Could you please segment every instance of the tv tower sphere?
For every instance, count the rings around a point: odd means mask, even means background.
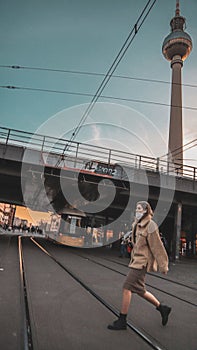
[[[168,154],[168,163],[174,163],[177,172],[182,173],[183,167],[183,143],[182,120],[182,89],[181,74],[181,70],[183,66],[183,62],[189,55],[192,49],[192,40],[190,36],[184,31],[185,27],[185,17],[180,16],[179,1],[180,0],[176,0],[176,6],[175,17],[173,17],[170,23],[171,29],[171,33],[165,38],[163,43],[162,50],[164,57],[169,61],[171,61],[172,74],[171,97],[170,124],[169,131]]]
[[[167,60],[172,61],[174,56],[179,55],[183,62],[186,58],[187,58],[190,53],[192,49],[192,40],[189,34],[188,34],[184,31],[185,25],[185,18],[181,16],[180,17],[179,2],[177,2],[176,12],[175,13],[175,17],[173,17],[170,23],[171,29],[171,33],[165,38],[163,43],[162,50],[164,56]]]

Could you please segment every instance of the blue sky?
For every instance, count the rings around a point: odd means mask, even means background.
[[[8,0],[0,2],[0,41],[1,45],[0,60],[0,65],[14,65],[102,73],[107,71],[147,2],[147,0],[80,0],[36,0],[32,1],[20,0]],[[86,124],[79,133],[76,140],[96,142],[103,145],[112,146],[121,145],[132,152],[158,156],[167,152],[167,144],[170,108],[166,107],[139,103],[109,100],[100,98],[98,103],[90,116],[86,119]],[[1,126],[33,132],[39,132],[51,134],[58,137],[63,136],[69,138],[75,125],[79,122],[85,108],[91,97],[30,91],[0,89],[0,106]],[[161,50],[163,40],[170,32],[170,21],[175,12],[175,0],[157,1],[114,74],[141,78],[171,81],[170,63],[164,59]],[[103,77],[32,70],[17,70],[0,68],[0,86],[8,85],[94,94],[98,87]],[[104,95],[165,103],[170,104],[170,84],[165,84],[116,78],[112,78],[103,93]],[[186,17],[187,31],[191,36],[193,41],[193,51],[184,63],[183,72],[183,83],[197,85],[197,36],[197,0],[180,0],[181,14]],[[184,143],[197,138],[197,111],[183,109]],[[183,87],[183,106],[197,107],[196,99],[197,88]],[[196,162],[189,160],[197,158],[197,152],[194,148],[184,154],[189,163],[197,166]]]

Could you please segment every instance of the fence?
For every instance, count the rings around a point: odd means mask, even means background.
[[[187,165],[180,166],[180,164],[175,164],[159,158],[150,157],[117,150],[84,143],[77,142],[45,135],[32,133],[3,127],[0,127],[0,142],[9,145],[14,145],[36,150],[40,151],[45,157],[45,162],[57,167],[69,166],[76,168],[81,166],[85,163],[91,160],[102,162],[109,166],[114,164],[118,164],[126,167],[130,167],[138,169],[144,169],[148,171],[157,172],[187,178],[191,180],[197,180],[197,168]]]

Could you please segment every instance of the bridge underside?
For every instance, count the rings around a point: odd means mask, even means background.
[[[176,250],[177,232],[184,230],[191,233],[194,237],[197,230],[196,216],[197,206],[196,196],[197,194],[197,181],[182,177],[165,175],[156,171],[152,171],[138,168],[128,168],[128,177],[121,179],[73,169],[67,169],[44,165],[39,151],[29,151],[30,157],[26,156],[26,162],[23,158],[24,152],[24,147],[6,146],[0,144],[0,202],[26,206],[33,210],[47,212],[52,212],[61,213],[70,210],[77,210],[81,212],[91,220],[94,219],[94,227],[98,227],[103,222],[113,223],[116,219],[121,218],[122,223],[130,223],[131,221],[135,206],[137,200],[148,200],[154,208],[157,208],[157,222],[161,223],[160,230],[165,233],[172,247],[172,256],[176,256]],[[182,218],[180,223],[178,220],[178,208],[182,207]]]
[[[27,206],[33,210],[42,211],[46,211],[53,210],[60,213],[63,208],[75,207],[85,212],[94,212],[104,216],[117,217],[127,208],[131,210],[136,200],[146,198],[147,200],[156,201],[161,200],[167,203],[172,195],[172,188],[166,187],[162,189],[162,199],[161,192],[160,175],[146,171],[147,182],[140,181],[140,170],[133,181],[120,180],[101,176],[94,174],[90,174],[57,168],[46,167],[9,160],[4,159],[0,159],[0,201],[18,205]],[[181,202],[184,205],[188,205],[196,207],[196,196],[195,191],[192,193],[185,192],[183,187],[183,191],[175,189],[173,195],[173,203]],[[108,202],[112,196],[112,202]],[[176,180],[180,182],[180,179]]]

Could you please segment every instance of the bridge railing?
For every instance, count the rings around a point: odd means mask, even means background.
[[[126,167],[130,167],[138,169],[144,169],[148,171],[157,172],[190,179],[197,180],[197,168],[184,164],[180,169],[180,164],[171,163],[166,160],[159,158],[150,157],[109,148],[77,142],[59,138],[12,129],[0,127],[0,142],[6,145],[14,145],[26,148],[40,151],[45,157],[46,164],[50,158],[51,165],[59,167],[68,166],[75,168],[82,168],[86,162],[91,160],[103,162],[109,166],[111,164],[118,164]]]

